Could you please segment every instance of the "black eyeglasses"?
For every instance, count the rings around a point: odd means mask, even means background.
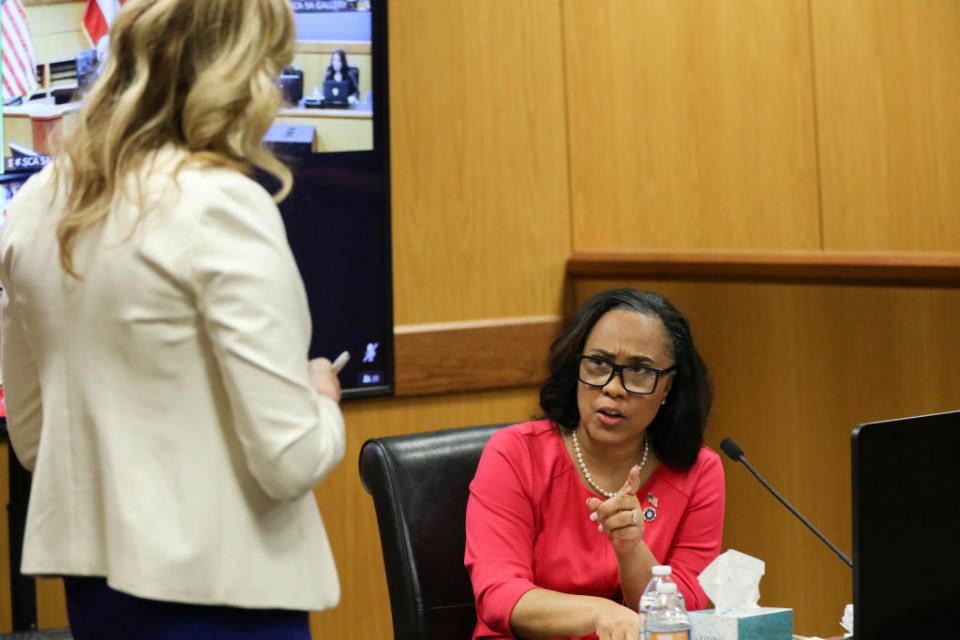
[[[660,378],[664,375],[677,369],[676,364],[664,369],[639,365],[617,365],[602,358],[580,354],[578,358],[578,380],[590,386],[603,388],[612,380],[614,375],[619,374],[623,388],[630,393],[640,395],[652,394],[656,389]]]

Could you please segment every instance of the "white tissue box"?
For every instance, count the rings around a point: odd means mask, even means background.
[[[761,607],[753,610],[717,614],[712,610],[689,612],[693,640],[792,640],[793,622],[792,608]]]

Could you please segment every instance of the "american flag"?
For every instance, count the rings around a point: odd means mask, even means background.
[[[124,0],[87,0],[85,11],[83,18],[83,27],[92,44],[96,45],[102,36],[108,33],[110,27]]]
[[[2,97],[4,103],[28,94],[36,87],[36,62],[25,11],[20,0],[2,0],[2,73]]]

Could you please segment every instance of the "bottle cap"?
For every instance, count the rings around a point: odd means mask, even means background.
[[[676,583],[669,582],[671,583],[661,583],[658,587],[658,592],[663,593],[677,593],[677,587]]]
[[[657,576],[665,576],[670,575],[672,571],[670,566],[664,565],[656,565],[651,568],[652,575]]]

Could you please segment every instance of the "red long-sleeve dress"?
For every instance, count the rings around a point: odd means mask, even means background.
[[[537,587],[573,594],[600,596],[622,601],[615,555],[606,535],[588,518],[587,497],[601,497],[584,486],[554,423],[543,420],[509,426],[493,434],[484,451],[470,489],[466,520],[465,566],[470,574],[477,604],[478,618],[474,639],[512,638],[510,614],[522,594]],[[659,562],[672,566],[673,576],[690,610],[707,608],[708,601],[696,577],[720,553],[724,510],[724,474],[718,454],[704,446],[691,470],[679,471],[660,464],[638,494],[645,515],[644,541]]]

